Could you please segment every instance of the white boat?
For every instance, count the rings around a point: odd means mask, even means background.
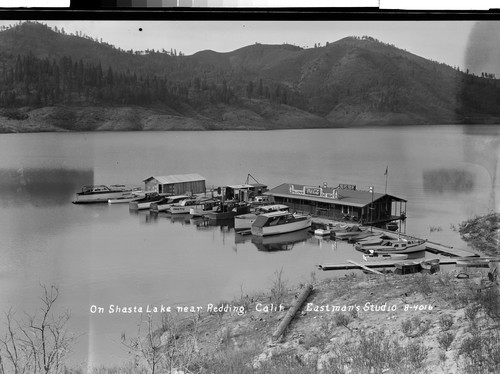
[[[138,200],[144,197],[144,193],[142,191],[138,190],[134,190],[128,194],[123,196],[111,199],[108,199],[108,204],[112,205],[115,204],[120,204],[127,203]]]
[[[258,236],[276,235],[300,230],[311,226],[311,216],[291,213],[286,211],[277,211],[279,212],[265,213],[258,216],[252,225],[251,230],[251,234]]]
[[[133,189],[127,187],[123,185],[110,185],[109,187],[105,185],[93,185],[91,186],[83,186],[81,192],[76,193],[75,197],[74,204],[93,203],[106,203],[109,199],[113,199],[129,195]]]
[[[176,204],[184,200],[189,198],[189,196],[185,195],[175,195],[173,196],[166,196],[157,202],[151,203],[150,208],[150,209],[153,213],[157,213],[163,211],[169,211],[170,207],[174,204]]]
[[[307,229],[303,229],[289,233],[279,235],[263,236],[259,236],[251,235],[251,241],[257,248],[260,251],[270,252],[291,250],[295,244],[306,241],[310,236],[310,234]]]
[[[400,240],[388,241],[387,245],[379,245],[371,246],[369,250],[380,255],[381,254],[388,254],[401,253],[405,254],[425,251],[426,247],[425,244],[425,240],[409,239],[398,239]]]
[[[369,238],[369,237],[364,240],[360,240],[355,243],[355,249],[363,252],[367,252],[375,247],[384,247],[389,246],[394,242],[398,240],[397,238],[384,239],[383,237]]]
[[[330,236],[335,235],[335,231],[332,231],[331,229],[327,227],[328,228],[319,228],[314,230],[314,235],[323,237],[326,236]]]
[[[389,254],[382,254],[371,252],[367,254],[363,254],[362,258],[366,261],[376,261],[395,260],[405,260],[408,258],[408,254],[399,254],[395,253]]]
[[[279,211],[288,211],[289,209],[288,205],[276,204],[271,205],[267,205],[258,207],[253,212],[235,216],[234,219],[234,227],[235,231],[247,230],[251,229],[251,227],[257,217],[261,214],[274,212]]]
[[[143,197],[140,199],[135,201],[129,202],[129,210],[139,210],[150,209],[150,207],[152,203],[160,201],[163,197],[156,192],[145,192]]]
[[[191,207],[189,211],[190,214],[195,217],[201,217],[213,210],[213,209],[219,202],[215,200],[211,199],[207,200],[203,200],[201,201],[196,205]]]
[[[196,207],[201,208],[202,206],[199,200],[195,199],[185,199],[180,202],[172,205],[170,206],[169,210],[171,214],[189,214],[192,207]]]
[[[335,233],[337,239],[346,240],[347,240],[363,232],[366,232],[366,229],[363,229],[358,226],[359,225],[355,225],[348,228],[344,231],[338,231]]]

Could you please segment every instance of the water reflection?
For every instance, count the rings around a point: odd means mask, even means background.
[[[2,206],[18,206],[31,205],[40,207],[65,205],[72,200],[75,193],[81,190],[82,185],[88,185],[93,183],[94,173],[92,169],[39,168],[20,168],[18,169],[8,168],[6,169],[0,169],[0,199]]]
[[[469,193],[474,190],[475,182],[475,175],[469,171],[464,169],[441,168],[439,169],[429,169],[423,170],[423,187],[425,193],[443,193],[447,192],[456,193]]]
[[[277,251],[288,251],[293,249],[294,245],[298,243],[306,241],[311,235],[307,229],[302,230],[294,232],[272,236],[259,237],[252,235],[251,238],[251,242],[257,247],[258,251],[272,252]]]

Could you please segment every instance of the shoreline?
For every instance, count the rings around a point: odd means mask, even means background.
[[[465,269],[469,276],[464,279],[458,276],[463,270],[440,271],[433,274],[421,273],[406,275],[386,274],[382,276],[351,273],[342,277],[334,277],[318,282],[313,271],[310,281],[289,288],[280,271],[276,273],[268,291],[250,295],[243,295],[232,301],[220,301],[219,308],[211,313],[195,313],[179,322],[172,316],[159,335],[165,337],[173,330],[179,332],[177,338],[184,342],[195,341],[188,351],[178,351],[174,356],[181,358],[188,354],[194,358],[189,361],[189,372],[180,359],[174,365],[177,372],[216,373],[234,372],[249,373],[325,373],[329,372],[342,373],[478,373],[477,363],[484,362],[483,370],[499,370],[500,334],[494,327],[500,324],[500,288],[497,281],[491,282],[488,274],[492,269]],[[287,317],[287,314],[308,287],[312,289],[279,340],[273,339],[273,334]],[[228,305],[244,308],[245,313],[235,313],[223,308]],[[460,227],[470,227],[470,223],[481,219],[477,217],[463,223]],[[272,305],[266,313],[257,305]],[[473,246],[475,250],[488,255],[478,247]],[[168,342],[163,348],[169,349]]]

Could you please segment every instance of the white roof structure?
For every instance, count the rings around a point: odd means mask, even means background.
[[[207,180],[204,177],[198,174],[184,174],[180,175],[158,176],[152,176],[142,181],[146,182],[152,179],[158,180],[157,181],[161,184],[171,184],[188,182],[199,181],[203,180],[203,181]]]

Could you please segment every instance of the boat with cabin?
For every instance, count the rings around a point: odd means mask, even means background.
[[[194,207],[201,207],[200,201],[197,199],[185,199],[177,203],[170,206],[169,210],[171,214],[188,214],[190,213],[190,209]]]
[[[203,216],[211,220],[232,220],[235,216],[243,214],[249,213],[250,209],[250,205],[247,203],[235,201],[227,201],[218,203],[212,210],[208,212]]]
[[[295,244],[303,242],[307,240],[311,235],[306,229],[296,231],[279,235],[263,236],[259,236],[251,235],[251,243],[255,245],[259,251],[267,252],[286,251],[293,249]]]
[[[260,236],[275,235],[287,233],[311,227],[311,216],[294,213],[294,214],[287,211],[279,211],[275,212],[262,214],[258,216],[252,225],[251,232],[253,235]]]
[[[368,246],[369,247],[376,245],[382,245],[387,242],[397,240],[397,238],[383,234],[374,234],[373,236],[362,238],[357,239],[355,243],[355,248],[362,251],[365,249],[369,250]]]
[[[214,207],[219,203],[217,200],[213,199],[208,199],[206,200],[201,200],[196,206],[192,206],[189,211],[190,215],[194,217],[201,217],[213,210]]]
[[[108,204],[110,205],[127,203],[141,199],[144,195],[144,193],[139,189],[137,189],[132,191],[128,194],[123,196],[111,199],[108,199]]]
[[[134,190],[124,185],[110,185],[109,187],[105,185],[91,185],[87,186],[83,186],[82,191],[75,194],[75,200],[71,201],[75,204],[94,203],[107,203],[109,199],[114,199],[130,195],[130,194]]]
[[[289,209],[288,205],[278,204],[259,206],[254,209],[253,212],[244,214],[238,215],[234,217],[234,227],[235,231],[250,230],[253,223],[258,216],[262,214],[279,211],[288,211]]]
[[[150,209],[151,204],[159,201],[164,197],[155,191],[151,191],[149,192],[145,192],[143,197],[140,199],[135,201],[129,202],[129,210],[138,211],[136,210],[141,210]]]
[[[189,199],[189,196],[185,195],[175,195],[173,196],[165,196],[160,200],[156,202],[151,203],[150,208],[151,212],[156,213],[163,211],[169,211],[170,207],[174,204],[180,203],[182,200]]]

